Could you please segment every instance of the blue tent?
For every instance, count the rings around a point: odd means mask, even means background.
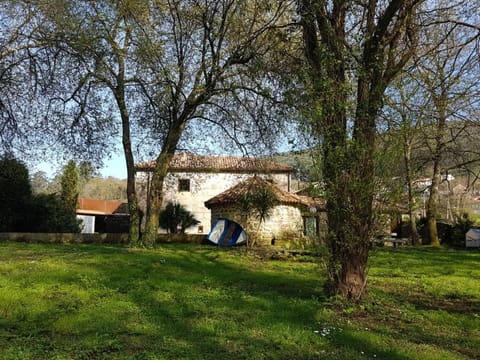
[[[211,242],[217,245],[222,246],[232,246],[245,244],[247,241],[247,236],[241,225],[229,219],[225,218],[218,218],[215,222],[207,238]]]

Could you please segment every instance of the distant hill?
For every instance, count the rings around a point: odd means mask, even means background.
[[[271,156],[272,160],[273,160],[281,164],[287,165],[293,167],[295,170],[293,177],[297,180],[304,182],[309,182],[318,180],[318,175],[317,177],[319,167],[315,165],[314,160],[312,156],[311,150],[307,150],[287,152],[283,153],[276,154]]]

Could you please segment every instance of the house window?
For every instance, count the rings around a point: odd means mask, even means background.
[[[178,182],[178,188],[179,192],[190,192],[190,179],[179,179]]]

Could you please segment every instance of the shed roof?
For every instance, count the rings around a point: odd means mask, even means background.
[[[76,212],[77,214],[94,215],[101,215],[124,214],[128,214],[128,208],[125,203],[120,200],[103,200],[97,199],[79,198]]]
[[[271,160],[248,157],[222,156],[208,156],[188,153],[175,154],[169,165],[169,171],[174,172],[184,171],[201,172],[222,172],[245,173],[289,173],[293,172],[293,168],[286,165],[279,164]],[[156,163],[155,159],[150,161],[142,162],[136,165],[136,171],[150,172],[154,170]]]
[[[210,209],[215,206],[238,203],[244,194],[249,194],[266,189],[271,191],[278,202],[285,205],[303,205],[309,207],[314,206],[314,199],[304,196],[300,196],[284,191],[274,184],[260,177],[254,176],[244,181],[243,181],[210,199],[205,202],[205,206]]]

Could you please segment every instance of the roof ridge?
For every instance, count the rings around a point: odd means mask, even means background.
[[[278,163],[272,160],[256,158],[257,157],[241,157],[229,155],[225,156],[217,155],[202,155],[185,152],[174,154],[169,167],[169,171],[183,171],[188,170],[210,172],[208,171],[241,172],[247,172],[251,173],[262,172],[266,173],[273,172],[293,172],[293,168],[289,166]],[[156,160],[152,160],[139,163],[135,167],[136,171],[151,171],[155,168]]]

